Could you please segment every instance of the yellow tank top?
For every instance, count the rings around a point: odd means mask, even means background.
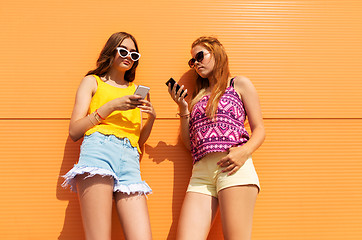
[[[119,138],[128,138],[130,142],[133,147],[137,147],[138,151],[140,152],[138,141],[140,136],[141,122],[141,113],[139,108],[129,110],[125,111],[115,111],[111,113],[108,117],[99,124],[93,127],[86,132],[85,135],[89,135],[95,132],[99,132],[106,135],[114,135]],[[124,96],[129,95],[133,95],[135,91],[135,85],[130,81],[128,88],[119,88],[108,84],[104,82],[96,75],[91,75],[96,78],[97,84],[98,84],[96,92],[92,98],[88,112],[89,114],[93,112],[100,107],[106,103],[114,99]]]

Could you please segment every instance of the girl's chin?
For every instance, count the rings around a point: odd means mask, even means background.
[[[202,72],[198,72],[198,75],[200,75],[200,77],[204,78],[208,78],[210,76],[210,72],[209,74],[206,74]]]
[[[122,69],[127,71],[128,70],[132,68],[132,64],[129,65],[125,64],[121,64],[119,67]]]

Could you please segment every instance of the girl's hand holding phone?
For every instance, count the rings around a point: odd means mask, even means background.
[[[137,107],[142,105],[143,103],[141,102],[142,98],[141,96],[137,95],[129,95],[119,98],[117,98],[111,101],[113,103],[114,109],[115,110],[125,111],[128,110],[133,109]]]
[[[187,89],[184,89],[184,85],[180,86],[171,78],[166,84],[168,87],[168,91],[171,97],[178,105],[180,109],[180,111],[187,110],[188,108],[188,104],[185,99],[185,98],[187,95]]]
[[[140,108],[142,112],[147,113],[149,117],[154,118],[155,120],[156,116],[156,113],[153,107],[153,106],[150,101],[143,99],[138,101],[144,105],[139,105],[138,108]]]
[[[134,94],[135,96],[139,96],[141,97],[138,101],[142,104],[137,106],[137,107],[141,109],[142,112],[146,113],[152,118],[156,118],[156,113],[150,101],[149,95],[148,93],[150,89],[149,87],[141,85],[138,85],[138,86]],[[147,100],[144,99],[147,97]]]

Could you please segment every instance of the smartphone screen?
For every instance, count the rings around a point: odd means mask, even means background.
[[[181,85],[177,84],[175,80],[171,77],[166,83],[167,87],[168,86],[170,82],[171,84],[171,89],[173,88],[175,84],[176,84],[176,91],[177,93],[180,88],[180,86]],[[183,94],[184,90],[183,89],[180,95]],[[185,98],[188,94],[186,92]]]
[[[136,90],[135,91],[134,95],[138,95],[142,97],[143,100],[147,95],[150,89],[150,88],[145,86],[139,85],[138,85]]]

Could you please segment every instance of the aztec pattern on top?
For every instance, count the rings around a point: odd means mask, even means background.
[[[230,147],[245,144],[249,139],[249,135],[244,126],[244,123],[246,118],[246,114],[243,103],[238,94],[232,86],[233,84],[233,78],[229,87],[225,91],[220,100],[215,118],[215,122],[207,117],[205,111],[207,103],[209,99],[209,95],[204,96],[194,106],[191,112],[189,126],[190,133],[191,151],[194,163],[198,161],[207,154],[213,152],[226,152]]]

